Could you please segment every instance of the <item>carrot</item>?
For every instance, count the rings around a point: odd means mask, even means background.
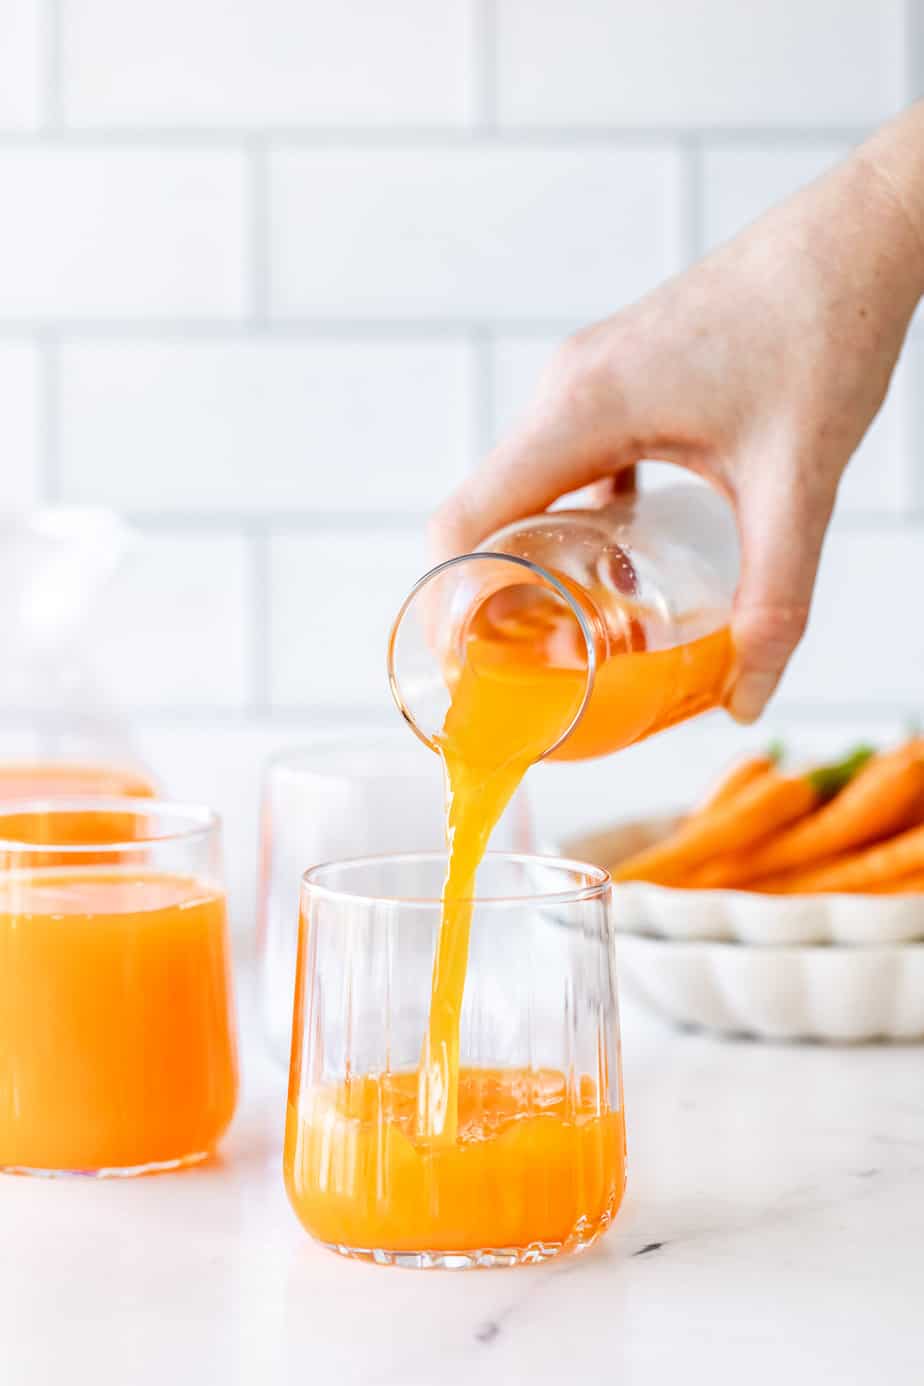
[[[891,881],[879,887],[872,887],[863,893],[878,894],[924,894],[924,870],[895,881]]]
[[[689,872],[716,854],[740,851],[811,812],[820,802],[838,792],[871,753],[868,748],[861,748],[843,761],[799,775],[784,775],[775,769],[760,777],[729,802],[712,811],[694,815],[662,842],[610,868],[613,881],[639,879],[664,884],[678,884]]]
[[[924,756],[916,744],[906,745],[869,759],[842,792],[816,811],[750,852],[708,864],[695,878],[697,888],[727,888],[801,868],[890,836],[913,823],[919,801],[924,792]]]
[[[782,758],[781,747],[773,746],[767,753],[750,756],[735,763],[703,801],[696,812],[701,813],[710,812],[727,803],[760,777],[776,767]]]
[[[852,893],[876,892],[882,888],[924,871],[924,825],[919,825],[883,842],[843,856],[813,869],[793,872],[752,883],[750,888],[788,894],[827,892]]]

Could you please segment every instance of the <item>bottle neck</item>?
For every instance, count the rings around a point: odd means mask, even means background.
[[[460,556],[432,570],[417,583],[397,615],[389,643],[389,681],[396,704],[417,735],[434,750],[449,706],[466,670],[507,680],[522,680],[524,689],[535,688],[536,680],[557,672],[568,675],[575,691],[559,733],[543,754],[548,755],[564,741],[580,720],[591,694],[597,667],[607,648],[606,624],[595,602],[580,585],[526,558],[510,554],[486,552]]]

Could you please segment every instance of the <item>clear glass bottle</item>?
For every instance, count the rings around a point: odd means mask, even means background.
[[[87,507],[57,507],[0,517],[0,620],[4,635],[0,711],[9,730],[0,762],[0,799],[99,793],[105,795],[150,795],[155,787],[134,748],[128,726],[109,697],[98,671],[97,646],[112,635],[112,616],[103,601],[133,542],[132,530],[112,511]]]
[[[598,510],[555,510],[517,522],[486,540],[483,551],[458,557],[430,571],[416,585],[398,613],[389,642],[389,678],[397,706],[419,737],[434,748],[458,673],[465,660],[513,677],[529,670],[524,696],[536,697],[543,678],[572,682],[573,698],[557,698],[562,711],[560,736],[544,753],[560,759],[578,759],[607,754],[723,702],[735,659],[728,622],[738,573],[738,543],[733,516],[725,500],[705,485],[688,483],[620,497]]]

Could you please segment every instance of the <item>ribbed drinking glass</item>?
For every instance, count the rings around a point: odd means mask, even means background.
[[[482,864],[473,912],[460,1034],[458,1106],[451,1139],[421,1133],[419,1069],[427,1026],[434,950],[441,919],[440,891],[446,872],[445,854],[424,853],[368,858],[314,867],[303,878],[285,1158],[286,1185],[293,1208],[312,1236],[341,1254],[394,1265],[456,1267],[510,1265],[583,1249],[607,1228],[619,1207],[625,1180],[625,1145],[610,880],[605,872],[578,862],[490,852]]]

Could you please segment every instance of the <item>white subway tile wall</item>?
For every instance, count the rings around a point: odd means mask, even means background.
[[[593,317],[636,296],[679,267],[682,261],[682,160],[677,150],[666,147],[615,150],[480,146],[416,150],[286,151],[271,156],[269,192],[271,315],[280,318],[455,320],[532,320]]]
[[[292,341],[264,336],[231,340],[69,342],[61,346],[60,486],[66,500],[114,504],[138,512],[270,515],[317,512],[424,513],[463,477],[474,450],[474,349],[465,339]],[[125,465],[114,474],[112,457],[124,457]]]
[[[247,540],[243,536],[195,532],[178,534],[150,533],[139,540],[118,581],[108,588],[99,622],[100,648],[97,660],[101,685],[118,705],[142,709],[159,708],[245,710],[250,696],[252,633],[252,558]]]
[[[40,7],[32,0],[4,0],[0,16],[0,127],[25,130],[33,129],[38,124],[41,96],[41,48],[42,40]]]
[[[252,927],[259,770],[268,751],[354,718],[390,718],[383,652],[390,614],[426,561],[422,518],[517,417],[562,335],[638,296],[828,166],[924,84],[924,32],[915,0],[570,0],[393,0],[237,0],[133,0],[0,0],[0,509],[43,503],[109,504],[123,510],[139,531],[138,548],[106,607],[99,672],[171,793],[213,800],[225,815],[237,924]],[[767,723],[798,749],[834,749],[861,734],[888,735],[918,714],[924,701],[924,648],[914,606],[924,578],[924,370],[917,323],[889,399],[844,483],[809,632]],[[550,841],[577,827],[688,797],[723,758],[768,736],[718,716],[636,748],[612,764],[541,768],[532,787],[541,833]],[[0,726],[0,751],[28,750],[26,726]]]
[[[0,313],[3,319],[71,320],[76,319],[240,319],[246,310],[248,221],[246,160],[240,152],[227,150],[63,147],[59,144],[21,144],[14,148],[0,148],[0,180],[4,208],[0,223]]]
[[[425,553],[419,529],[385,534],[358,525],[319,533],[278,536],[271,543],[269,596],[270,610],[270,703],[277,709],[317,708],[320,712],[342,710],[388,712],[390,704],[386,675],[387,638],[393,618],[406,594],[425,566]]]
[[[474,116],[475,13],[468,4],[435,5],[431,0],[401,0],[397,5],[368,0],[323,5],[310,0],[177,0],[126,4],[121,0],[62,0],[63,38],[66,54],[62,100],[66,119],[76,126],[190,127],[209,126],[241,130],[304,125],[345,126],[468,125]]]
[[[755,125],[859,124],[880,120],[895,111],[903,99],[904,7],[901,0],[811,0],[799,6],[791,0],[718,0],[646,0],[643,4],[605,0],[571,0],[566,4],[528,0],[498,0],[498,107],[502,126],[575,124],[580,126]]]

